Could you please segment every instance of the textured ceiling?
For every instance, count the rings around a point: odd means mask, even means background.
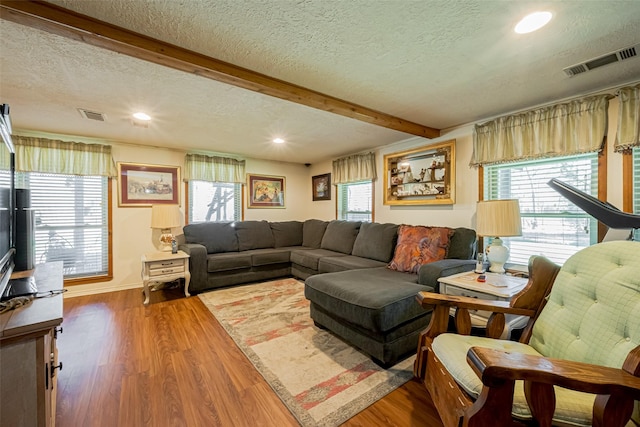
[[[298,1],[140,0],[113,0],[109,1],[51,1],[63,7],[228,62],[320,92],[431,127],[442,129],[481,120],[500,114],[640,80],[640,56],[570,78],[561,69],[594,57],[640,43],[640,1],[450,1],[302,0]],[[0,100],[11,105],[14,128],[85,136],[125,142],[219,152],[302,163],[311,163],[407,139],[410,135],[237,88],[2,20],[0,25]],[[552,23],[535,34],[517,35],[512,30],[514,23],[526,13],[543,9],[554,12]],[[143,109],[155,118],[147,129],[131,125],[130,113]],[[107,114],[106,123],[82,119],[77,107]],[[276,147],[270,140],[281,135],[288,143]]]

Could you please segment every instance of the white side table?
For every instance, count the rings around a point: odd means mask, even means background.
[[[189,255],[182,251],[178,251],[175,255],[170,252],[155,252],[142,255],[142,277],[145,297],[144,304],[149,305],[150,297],[149,282],[160,282],[164,283],[173,281],[181,278],[185,279],[184,291],[186,298],[190,296],[188,289],[190,280],[189,263]]]
[[[505,301],[509,301],[519,292],[524,288],[529,279],[524,278],[493,273],[485,273],[486,281],[481,283],[477,281],[479,274],[472,272],[464,272],[457,274],[439,278],[441,294],[470,297],[484,300]],[[505,328],[500,338],[508,338],[512,330],[524,327],[529,318],[525,316],[505,315]],[[477,310],[469,310],[472,326],[482,328],[486,327],[490,312]],[[455,308],[451,310],[452,316],[455,312]]]

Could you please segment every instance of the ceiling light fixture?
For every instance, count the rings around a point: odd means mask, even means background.
[[[284,139],[280,138],[276,138],[272,140],[274,141],[272,142],[279,144],[281,144],[285,142]]]
[[[528,15],[518,22],[514,29],[515,32],[519,34],[524,34],[536,31],[546,25],[550,21],[552,17],[552,13],[547,11],[542,11],[538,12],[535,12]]]
[[[145,113],[143,112],[136,112],[138,113],[134,113],[133,116],[134,118],[143,121],[150,121],[151,119],[151,117]]]

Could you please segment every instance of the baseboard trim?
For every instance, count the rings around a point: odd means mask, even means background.
[[[129,283],[131,284],[117,285],[112,285],[100,286],[96,284],[67,286],[64,295],[65,298],[69,298],[113,292],[132,289],[138,288],[142,291],[143,286],[142,283]]]

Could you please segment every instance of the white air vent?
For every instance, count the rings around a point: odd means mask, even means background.
[[[589,71],[603,66],[609,64],[622,61],[631,58],[636,57],[640,51],[640,44],[634,46],[616,51],[569,67],[563,69],[563,70],[567,76],[571,77],[575,75]]]
[[[106,115],[102,113],[92,111],[80,108],[78,108],[79,113],[80,113],[83,118],[92,120],[101,121],[103,122],[106,121]]]

